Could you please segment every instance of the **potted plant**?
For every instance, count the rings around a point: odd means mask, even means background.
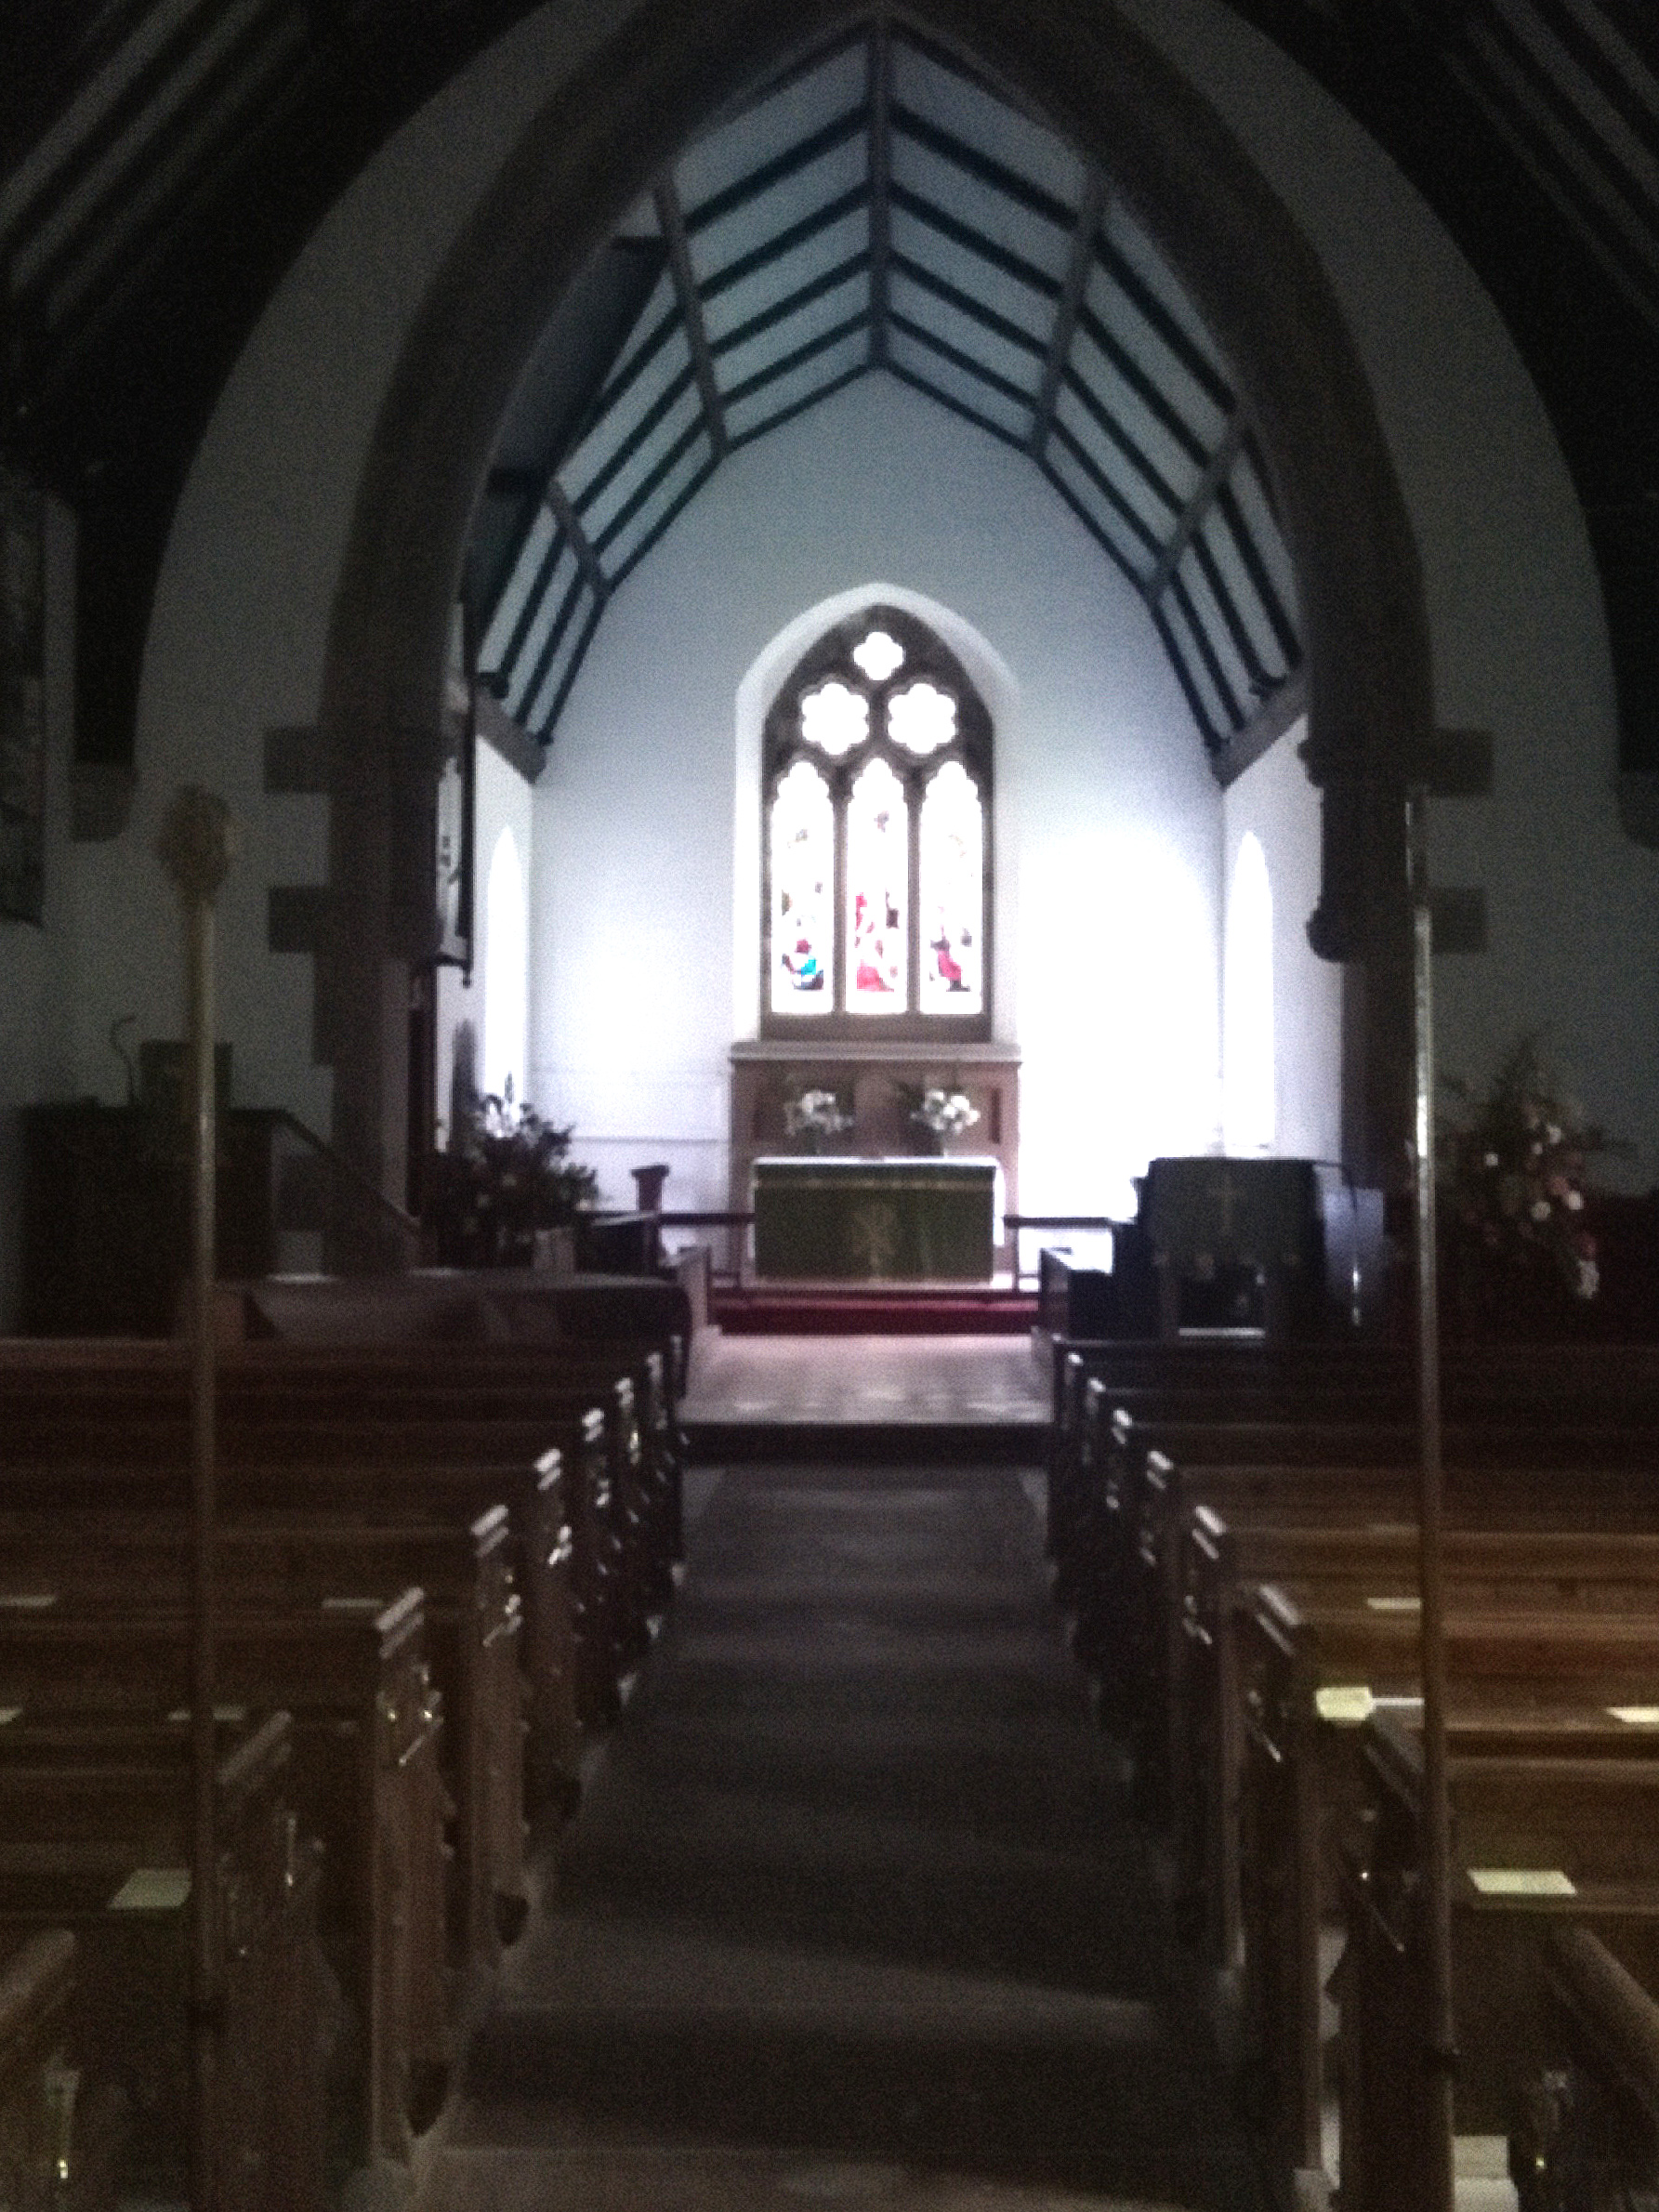
[[[472,1267],[528,1267],[535,1261],[538,1234],[568,1229],[595,1198],[596,1171],[568,1158],[573,1131],[546,1121],[532,1105],[514,1103],[510,1078],[502,1096],[485,1095],[454,1129],[448,1150],[434,1155],[429,1218],[439,1264]]]

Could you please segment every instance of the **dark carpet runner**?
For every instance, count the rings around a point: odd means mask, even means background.
[[[1148,2204],[1252,2212],[1251,2175],[1148,1865],[1047,1599],[1030,1480],[1010,1469],[751,1468],[715,1477],[673,1623],[605,1757],[572,1838],[558,1906],[526,1942],[471,2056],[469,2105],[443,2166],[442,2212],[518,2212],[518,2206],[779,2205],[814,2195],[893,2205]],[[740,2146],[761,2165],[720,2166]]]

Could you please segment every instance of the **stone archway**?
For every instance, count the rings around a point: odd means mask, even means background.
[[[644,0],[583,70],[551,97],[452,253],[405,349],[376,428],[331,626],[322,715],[331,777],[331,922],[317,962],[320,1033],[333,1041],[336,1141],[369,1171],[393,1181],[402,1140],[406,963],[425,947],[428,889],[422,868],[449,615],[475,499],[517,377],[562,291],[658,166],[727,102],[805,45],[869,12],[838,0],[717,0],[691,14],[671,0]],[[914,0],[904,15],[994,73],[1101,165],[1180,274],[1231,363],[1269,460],[1300,594],[1309,660],[1310,771],[1323,797],[1323,891],[1308,929],[1316,952],[1345,964],[1344,1152],[1351,1168],[1393,1179],[1409,1121],[1410,1004],[1403,814],[1406,764],[1430,730],[1430,654],[1415,544],[1366,382],[1324,274],[1290,216],[1202,98],[1113,10],[1060,0]]]

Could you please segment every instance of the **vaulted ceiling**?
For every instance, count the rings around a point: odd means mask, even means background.
[[[1177,279],[1098,173],[1065,144],[916,35],[875,21],[812,58],[686,151],[631,215],[597,270],[554,319],[505,432],[474,547],[480,667],[510,714],[547,741],[609,599],[727,455],[867,373],[884,370],[1031,459],[1145,600],[1205,744],[1218,757],[1299,665],[1295,585],[1262,465],[1227,368]]]
[[[566,527],[557,613],[578,569],[587,595],[566,626],[578,639],[674,496],[783,403],[873,365],[919,380],[1032,454],[1149,599],[1207,740],[1222,739],[1294,661],[1294,606],[1273,566],[1273,533],[1225,369],[1108,189],[1003,102],[989,131],[957,91],[951,117],[928,104],[934,57],[900,28],[884,75],[860,40],[691,150],[587,280],[589,350],[533,372],[505,440],[479,551],[491,624],[518,591],[538,471],[554,526],[568,503],[587,544]],[[165,532],[184,473],[225,375],[274,285],[324,211],[388,135],[532,0],[38,0],[0,12],[0,441],[84,513],[79,742],[85,757],[129,757],[138,660]],[[1382,143],[1444,219],[1507,318],[1552,414],[1587,517],[1612,623],[1626,767],[1659,770],[1659,20],[1649,0],[1229,0],[1320,79]],[[529,668],[497,625],[495,674],[546,728],[564,677]],[[691,375],[605,484],[597,480],[640,422],[631,408]],[[620,510],[680,436],[685,449],[603,546]],[[807,160],[801,151],[821,126],[845,134]],[[1280,601],[1283,629],[1251,567],[1251,550]],[[822,278],[823,290],[744,330]],[[862,250],[869,266],[827,280]],[[766,178],[769,141],[787,173]]]

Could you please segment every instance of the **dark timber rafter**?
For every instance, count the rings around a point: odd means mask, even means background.
[[[653,199],[668,256],[669,267],[687,337],[715,460],[723,458],[731,448],[724,409],[718,385],[698,285],[690,253],[683,214],[672,177],[665,172],[653,186]]]
[[[869,56],[870,135],[869,139],[871,317],[871,360],[877,368],[888,364],[889,354],[891,238],[892,59],[889,29],[885,18],[878,18],[871,28]]]
[[[549,475],[545,489],[546,501],[566,538],[599,602],[602,604],[609,595],[610,585],[592,542],[586,534],[570,499],[556,477]]]
[[[1162,596],[1219,491],[1228,479],[1242,446],[1246,429],[1242,404],[1235,406],[1226,428],[1161,553],[1153,570],[1143,588],[1143,597],[1151,606]]]
[[[1047,356],[1034,410],[1029,450],[1040,463],[1047,448],[1078,316],[1094,257],[1094,244],[1106,212],[1108,196],[1105,179],[1092,165],[1086,170],[1065,280],[1057,307]]]

